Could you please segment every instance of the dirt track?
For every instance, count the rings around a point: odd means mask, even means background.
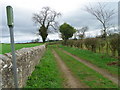
[[[82,63],[94,70],[98,72],[103,75],[103,76],[107,78],[118,85],[118,76],[116,76],[103,69],[100,68],[89,62],[85,60],[83,60],[76,56],[68,52],[63,50],[64,49],[59,49],[61,50],[65,53],[71,56]]]
[[[53,53],[55,57],[61,72],[63,73],[63,76],[65,79],[64,87],[67,88],[88,88],[88,86],[87,86],[82,83],[80,83],[80,81],[72,75],[71,71],[69,69],[65,64],[54,50],[53,49]]]

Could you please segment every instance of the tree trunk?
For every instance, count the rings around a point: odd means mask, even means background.
[[[48,35],[46,32],[46,36],[45,34],[41,35],[43,42],[44,44],[46,39]]]
[[[109,52],[108,48],[109,50],[109,45],[107,39],[106,41],[106,52],[109,56],[109,54],[108,50]]]
[[[39,34],[42,38],[42,39],[44,43],[48,35],[47,31],[47,27],[46,29],[44,25],[42,26],[41,26],[39,30]]]
[[[68,44],[67,43],[67,39],[64,39],[64,45]]]
[[[42,37],[43,42],[44,44],[46,39]]]
[[[82,42],[80,46],[81,46],[81,50],[83,47]]]
[[[112,50],[112,56],[115,56],[115,50]]]
[[[91,47],[92,52],[94,52],[94,46],[92,44]]]
[[[99,45],[99,52],[100,54],[101,47]]]
[[[96,45],[94,48],[94,52],[96,53]]]

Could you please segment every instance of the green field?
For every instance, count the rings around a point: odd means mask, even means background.
[[[106,64],[114,61],[118,61],[119,60],[110,57],[104,54],[97,53],[91,52],[93,51],[84,50],[76,48],[68,47],[60,45],[59,47],[69,52],[70,53],[79,57],[82,59],[84,59],[94,64],[99,67],[107,70],[112,73],[117,75],[118,73],[118,66],[114,66],[113,64],[113,66],[109,66]]]
[[[60,71],[57,63],[53,53],[52,54],[52,49],[55,50],[60,57],[64,62],[69,69],[77,79],[81,82],[85,84],[91,88],[117,88],[117,85],[113,83],[113,82],[108,79],[104,77],[99,73],[90,68],[72,57],[68,55],[58,48],[61,48],[66,51],[81,58],[82,59],[86,60],[92,63],[100,68],[106,69],[107,70],[112,73],[117,75],[118,73],[118,67],[116,66],[108,66],[107,63],[115,61],[117,61],[117,60],[110,57],[104,54],[94,53],[90,51],[86,50],[84,50],[76,48],[68,47],[60,45],[48,45],[46,51],[44,55],[40,61],[40,62],[36,67],[35,65],[35,70],[33,71],[31,76],[29,76],[27,81],[26,82],[26,86],[23,88],[64,88],[64,82],[65,78],[62,76],[62,72]],[[42,44],[40,43],[36,43],[32,44],[16,44],[15,46],[16,50],[23,48],[30,47],[32,47],[37,46]],[[2,46],[1,53],[2,54],[12,51],[10,49],[10,44],[0,44]]]
[[[30,77],[29,77],[27,81],[27,86],[26,84],[25,88],[63,88],[63,83],[62,85],[63,80],[61,76],[61,72],[60,74],[59,70],[57,66],[57,63],[56,63],[54,55],[52,53],[50,48],[48,47],[47,51],[46,51],[44,56],[43,57],[40,61],[40,63],[36,66],[34,71]]]
[[[32,43],[28,44],[15,44],[15,50],[17,50],[23,48],[32,47],[42,45],[42,43],[35,43],[31,44]],[[10,44],[0,44],[0,54],[3,54],[11,52],[11,48]]]

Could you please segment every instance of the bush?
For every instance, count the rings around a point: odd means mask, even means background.
[[[66,44],[64,44],[64,42],[61,44],[72,47],[74,46],[75,47],[82,48],[83,41],[81,40],[67,40]]]
[[[87,49],[92,51],[95,52],[96,52],[96,49],[98,45],[98,39],[96,38],[88,38],[86,39],[85,39],[84,43]]]
[[[105,45],[105,40],[101,39],[102,38],[97,38],[97,44],[98,42],[97,46],[99,50],[99,54],[101,52],[101,48],[102,50]]]
[[[118,37],[116,36],[114,37],[113,37],[109,40],[110,44],[110,48],[112,52],[112,55],[115,56],[115,54],[118,49]]]

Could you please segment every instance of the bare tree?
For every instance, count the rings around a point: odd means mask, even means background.
[[[107,5],[105,4],[98,3],[98,6],[94,7],[90,6],[86,6],[85,8],[85,12],[86,11],[91,14],[101,23],[102,27],[103,35],[102,34],[103,38],[105,38],[106,40],[107,33],[106,33],[108,28],[109,28],[110,25],[109,22],[112,18],[115,13],[114,9],[110,9],[112,10],[106,8]]]
[[[55,12],[57,11],[52,10],[48,7],[43,7],[41,11],[40,10],[39,14],[35,13],[33,16],[33,19],[35,23],[39,23],[40,27],[39,30],[39,34],[42,38],[42,39],[44,43],[48,35],[48,31],[50,28],[51,27],[55,30],[56,30],[58,26],[57,27],[58,23],[58,22],[54,20],[62,14]]]
[[[84,27],[83,27],[77,31],[78,35],[78,37],[82,40],[79,41],[81,49],[82,47],[83,49],[83,40],[85,37],[85,33],[88,29],[88,27],[86,26]]]
[[[81,39],[83,39],[85,37],[85,33],[88,29],[88,27],[86,26],[84,27],[83,27],[80,29],[79,29],[77,33],[78,33],[78,37]]]

